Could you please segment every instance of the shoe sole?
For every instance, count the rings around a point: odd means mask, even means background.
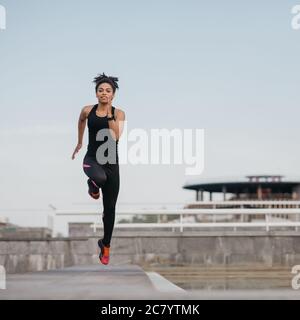
[[[90,187],[91,187],[89,183],[89,179],[87,182],[88,186],[88,194],[94,199],[99,199],[100,195],[100,189],[98,193],[94,193],[90,191]]]
[[[87,193],[94,199],[99,199],[100,197],[100,192],[96,194],[94,194],[90,192]]]

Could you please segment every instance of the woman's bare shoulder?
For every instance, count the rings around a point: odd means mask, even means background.
[[[82,110],[86,111],[84,112],[89,112],[93,107],[93,105],[87,105],[83,107]]]
[[[125,113],[122,109],[115,107],[116,117],[121,117],[125,119]]]
[[[93,107],[93,105],[87,105],[83,107],[82,110],[83,114],[86,116],[88,116],[89,113]]]

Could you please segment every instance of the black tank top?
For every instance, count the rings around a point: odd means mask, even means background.
[[[107,116],[102,117],[98,116],[97,117],[96,111],[98,104],[94,105],[89,114],[87,120],[88,118],[88,124],[89,140],[86,155],[91,156],[96,158],[96,154],[97,150],[102,144],[106,143],[109,138],[109,143],[112,143],[112,147],[116,155],[116,160],[117,164],[119,162],[118,155],[118,140],[115,141],[111,135],[104,137],[104,141],[100,141],[96,140],[96,137],[99,130],[104,129],[104,128],[109,129],[109,125],[108,123]],[[113,105],[112,107],[112,115],[114,116],[115,111],[115,107]],[[109,151],[105,149],[104,156],[107,157]]]

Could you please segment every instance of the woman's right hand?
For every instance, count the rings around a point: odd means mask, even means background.
[[[75,154],[78,153],[78,152],[81,148],[82,147],[82,143],[78,143],[72,155],[72,161],[75,157]]]

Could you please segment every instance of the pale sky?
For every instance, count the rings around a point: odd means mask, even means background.
[[[75,1],[0,0],[0,4],[6,8],[6,30],[0,30],[0,104],[1,108],[0,127],[1,154],[0,161],[0,216],[7,216],[11,222],[23,225],[45,225],[49,203],[62,209],[77,206],[98,206],[102,211],[102,202],[96,203],[87,195],[86,178],[82,170],[82,161],[87,147],[87,129],[85,133],[85,145],[73,162],[70,157],[77,143],[77,121],[82,106],[98,102],[94,94],[93,77],[102,72],[119,78],[119,87],[113,105],[125,111],[129,127],[147,130],[155,128],[205,129],[204,172],[198,177],[185,176],[185,165],[124,165],[120,166],[121,184],[117,208],[128,203],[137,206],[141,203],[185,203],[195,199],[195,193],[181,189],[187,180],[229,177],[243,177],[250,174],[281,174],[290,177],[299,177],[300,150],[298,141],[299,135],[300,31],[291,28],[291,9],[298,1],[195,1],[99,1],[93,0]]]

